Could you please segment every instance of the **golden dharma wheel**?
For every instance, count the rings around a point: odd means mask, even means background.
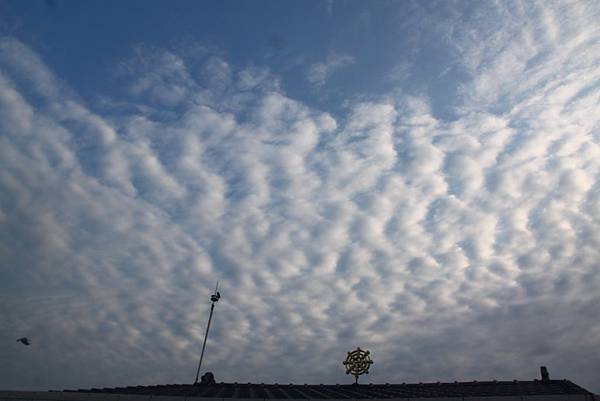
[[[370,366],[373,362],[370,357],[370,352],[367,350],[363,350],[358,346],[357,349],[348,353],[345,361],[342,362],[346,370],[346,374],[351,374],[355,376],[356,384],[358,381],[358,376],[367,373],[368,375]]]

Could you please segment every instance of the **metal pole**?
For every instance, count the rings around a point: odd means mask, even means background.
[[[200,358],[196,376],[194,384],[197,384],[202,361],[205,350],[207,338],[210,326],[214,308],[216,302],[212,302],[211,307],[210,313],[204,340]]]

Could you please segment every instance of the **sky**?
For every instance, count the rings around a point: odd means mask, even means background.
[[[281,383],[352,383],[341,362],[356,346],[370,350],[374,363],[364,383],[535,379],[546,365],[552,378],[565,378],[600,393],[600,73],[600,3],[595,1],[196,1],[0,1],[0,9],[0,389],[38,390],[193,382],[216,281],[220,289],[202,370],[213,372],[217,381]],[[23,335],[32,341],[28,347],[14,341]]]

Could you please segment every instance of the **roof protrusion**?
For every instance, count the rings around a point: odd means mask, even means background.
[[[542,366],[541,365],[540,370],[542,381],[548,381],[550,380],[549,373],[546,367],[547,366]]]
[[[199,383],[206,385],[212,385],[216,384],[214,376],[215,375],[211,372],[206,372],[201,378],[201,382]]]

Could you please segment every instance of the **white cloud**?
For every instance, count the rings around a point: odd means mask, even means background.
[[[318,87],[323,86],[335,71],[353,64],[355,60],[353,56],[337,53],[331,53],[325,61],[312,64],[307,71],[307,79],[309,83]]]
[[[14,39],[3,39],[0,56],[0,193],[1,337],[28,335],[34,344],[28,349],[5,346],[0,381],[3,388],[65,388],[191,381],[207,313],[206,298],[218,278],[223,289],[208,346],[206,366],[224,381],[285,382],[345,382],[340,362],[348,349],[358,345],[372,350],[375,361],[371,379],[375,382],[528,378],[536,376],[537,365],[549,365],[554,377],[567,377],[592,389],[600,359],[594,356],[600,340],[596,308],[600,300],[600,226],[598,104],[598,33],[586,4],[564,9],[505,10],[501,3],[443,36],[454,40],[473,78],[461,85],[457,120],[447,121],[434,117],[427,95],[392,97],[384,101],[354,102],[345,117],[332,116],[286,96],[267,68],[239,69],[219,57],[200,62],[168,52],[155,53],[151,62],[130,62],[129,97],[114,102],[134,104],[117,115],[100,115],[77,100],[32,51]],[[487,22],[504,18],[509,32],[489,33],[492,43],[474,39]],[[335,67],[322,67],[311,82],[322,86]]]

